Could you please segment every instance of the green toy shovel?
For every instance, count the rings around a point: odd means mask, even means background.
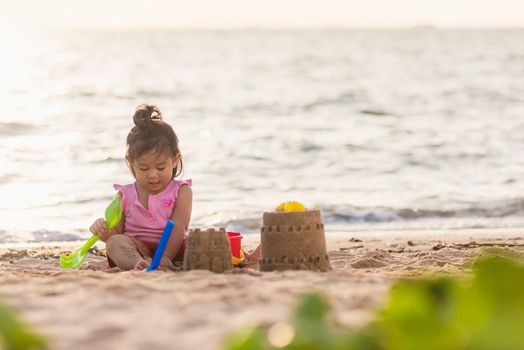
[[[61,268],[65,269],[72,268],[78,268],[83,262],[89,249],[98,241],[99,237],[96,235],[92,235],[86,242],[84,245],[71,254],[61,254],[59,263]],[[121,200],[119,195],[117,194],[112,201],[108,206],[105,211],[105,218],[107,226],[110,229],[114,227],[120,222],[122,214],[121,204]]]

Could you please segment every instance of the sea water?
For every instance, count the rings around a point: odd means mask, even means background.
[[[192,178],[194,195],[192,227],[222,226],[249,234],[257,232],[262,214],[285,200],[298,200],[307,206],[321,209],[328,233],[347,230],[509,227],[524,226],[524,30],[458,30],[414,29],[406,30],[343,30],[287,31],[282,30],[78,32],[0,33],[2,52],[0,63],[0,243],[86,239],[89,225],[103,213],[114,194],[113,183],[125,184],[134,181],[124,161],[126,135],[131,127],[135,107],[142,103],[157,104],[179,135],[184,164],[184,178]]]

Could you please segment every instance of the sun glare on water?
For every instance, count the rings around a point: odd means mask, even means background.
[[[46,87],[50,74],[49,70],[43,62],[49,58],[48,42],[45,34],[27,31],[11,31],[7,30],[0,33],[0,44],[3,49],[3,54],[0,61],[0,102],[3,107],[3,112],[0,116],[0,122],[24,122],[20,120],[20,109],[32,105],[36,108],[40,107],[46,95]],[[41,118],[44,113],[32,113],[30,117]]]

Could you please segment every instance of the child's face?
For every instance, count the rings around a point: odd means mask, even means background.
[[[163,154],[159,154],[153,151],[145,153],[132,162],[132,166],[136,179],[140,185],[152,194],[157,194],[166,188],[172,179],[172,173],[178,162],[180,155],[178,155],[174,158],[168,156]]]

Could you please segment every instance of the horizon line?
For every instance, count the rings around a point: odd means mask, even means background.
[[[7,30],[12,30],[33,31],[37,30],[50,31],[61,30],[80,31],[115,31],[113,32],[134,31],[316,31],[371,30],[435,30],[435,31],[442,30],[524,30],[524,25],[509,25],[505,26],[497,25],[444,25],[421,24],[417,25],[408,25],[402,26],[398,25],[386,26],[270,26],[234,26],[228,27],[224,26],[208,27],[203,27],[199,26],[193,27],[161,26],[157,27],[138,27],[116,26],[112,27],[108,26],[91,27],[87,26],[42,26],[28,27],[10,26],[2,27],[0,24],[0,28]]]

